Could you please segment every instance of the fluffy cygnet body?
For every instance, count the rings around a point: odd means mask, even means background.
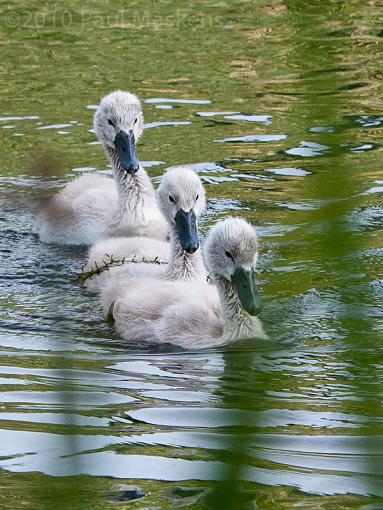
[[[188,279],[203,280],[207,277],[199,247],[197,220],[205,208],[206,203],[204,190],[200,179],[195,172],[184,167],[175,167],[166,172],[158,189],[157,195],[159,208],[167,221],[170,239],[169,243],[153,239],[141,238],[113,238],[99,241],[90,249],[88,259],[84,269],[86,275],[98,267],[108,267],[85,281],[86,287],[90,290],[97,290],[105,286],[106,281],[113,279],[116,287],[123,287],[129,284],[129,279],[133,277],[156,277],[168,280]],[[123,259],[125,264],[109,267],[108,263],[113,259],[119,265]]]
[[[61,244],[84,245],[91,245],[99,239],[110,236],[146,236],[165,240],[167,233],[166,223],[158,208],[153,187],[147,174],[139,163],[136,153],[136,143],[143,130],[143,118],[140,101],[134,94],[121,91],[116,91],[103,98],[94,116],[94,129],[107,154],[113,169],[113,178],[96,174],[87,174],[76,179],[66,185],[60,192],[53,196],[37,217],[33,231],[38,234],[42,241]]]
[[[255,231],[245,220],[230,218],[216,224],[211,230],[204,246],[204,254],[205,262],[215,285],[193,281],[165,281],[160,284],[152,278],[138,279],[131,279],[129,287],[115,287],[107,285],[101,294],[104,311],[112,315],[118,332],[125,339],[131,341],[154,341],[174,344],[191,349],[219,346],[238,339],[253,338],[267,338],[257,314],[259,307],[258,295],[254,280],[254,270],[257,258],[258,245]]]

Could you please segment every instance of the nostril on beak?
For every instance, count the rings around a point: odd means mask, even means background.
[[[186,251],[188,252],[186,253],[192,254],[196,252],[199,247],[199,244],[197,243],[193,243],[189,245]]]

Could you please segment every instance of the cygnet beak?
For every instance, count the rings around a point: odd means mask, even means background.
[[[257,315],[260,310],[260,299],[259,294],[255,280],[255,275],[254,271],[247,271],[241,267],[238,267],[234,273],[231,279],[233,285],[237,293],[241,303],[243,307],[249,314],[253,315]]]
[[[130,174],[134,174],[138,171],[139,167],[139,161],[136,154],[134,131],[130,130],[127,134],[124,130],[120,130],[115,137],[114,142],[118,157],[121,165],[124,170]]]
[[[175,217],[176,226],[181,246],[187,253],[191,254],[195,252],[199,247],[199,239],[197,227],[196,216],[193,210],[186,212],[180,208]]]

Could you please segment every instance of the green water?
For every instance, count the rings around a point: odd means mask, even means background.
[[[383,260],[382,81],[383,8],[379,1],[178,1],[128,2],[120,1],[46,2],[33,0],[1,2],[0,14],[0,145],[1,224],[0,423],[0,509],[123,508],[338,509],[383,509],[383,413],[382,396]],[[43,245],[31,233],[33,217],[42,202],[64,183],[86,171],[111,172],[101,148],[91,130],[93,111],[101,96],[117,88],[136,92],[143,101],[146,128],[138,149],[139,157],[156,184],[165,167],[183,163],[197,170],[204,182],[209,200],[201,231],[219,217],[241,214],[257,226],[261,248],[259,275],[263,305],[262,319],[273,341],[240,343],[227,349],[200,353],[172,351],[169,347],[124,345],[102,319],[97,300],[80,288],[77,279],[86,253],[80,249]]]

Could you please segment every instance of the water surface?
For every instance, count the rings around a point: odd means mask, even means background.
[[[0,81],[3,92],[0,107],[1,266],[0,383],[0,446],[1,508],[113,508],[131,499],[132,508],[202,508],[213,504],[216,487],[240,466],[242,508],[302,508],[381,508],[383,497],[382,329],[383,325],[382,163],[381,13],[377,2],[194,2],[147,2],[66,2],[66,9],[36,0],[24,6],[10,1],[1,16],[2,70]],[[111,173],[105,157],[92,131],[92,116],[101,96],[116,88],[134,90],[143,100],[146,128],[137,152],[156,185],[165,168],[184,163],[199,173],[208,191],[208,208],[201,225],[203,233],[217,218],[241,214],[258,227],[261,251],[258,275],[263,299],[262,319],[272,339],[269,343],[241,342],[226,349],[204,352],[182,352],[169,346],[123,344],[103,320],[97,300],[80,287],[78,277],[86,253],[83,249],[42,244],[31,232],[32,220],[41,203],[70,179],[87,172]]]

